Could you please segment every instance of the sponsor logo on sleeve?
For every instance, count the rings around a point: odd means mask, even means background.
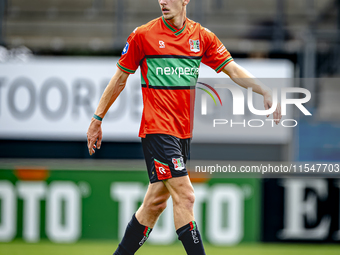
[[[221,55],[223,55],[226,51],[226,47],[222,44],[219,48],[218,46],[217,53],[219,53]]]
[[[122,52],[122,55],[126,54],[128,51],[129,47],[129,43],[127,42]]]

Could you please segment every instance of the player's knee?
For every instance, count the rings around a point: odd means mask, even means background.
[[[144,201],[144,206],[148,208],[148,210],[152,211],[152,213],[156,214],[160,214],[164,211],[167,206],[167,201],[169,196],[161,196],[159,197],[158,197],[148,201]]]
[[[185,200],[186,206],[187,207],[189,207],[187,208],[192,209],[194,205],[195,199],[195,195],[193,191],[191,191],[186,194],[185,195],[184,202]]]
[[[192,210],[194,205],[195,200],[195,196],[194,192],[190,190],[191,191],[188,191],[184,192],[175,198],[175,200],[173,197],[174,203],[175,205],[183,207],[189,210]]]
[[[161,213],[166,209],[167,205],[167,201],[165,201],[157,205],[158,209],[157,207],[159,213]]]
[[[157,203],[152,204],[152,206],[150,208],[153,213],[153,214],[158,215],[159,215],[164,211],[167,206],[167,202],[166,201],[159,203]]]

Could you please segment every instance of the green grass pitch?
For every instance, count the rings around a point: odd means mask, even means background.
[[[48,241],[42,241],[37,244],[28,244],[19,240],[8,243],[0,243],[0,255],[65,255],[112,255],[114,250],[117,246],[118,242],[100,241],[83,241],[73,244],[55,244]],[[336,255],[340,254],[340,245],[318,244],[243,244],[232,247],[217,247],[209,245],[205,245],[207,255],[227,254],[248,255],[305,255]],[[174,255],[184,255],[186,254],[181,244],[178,243],[170,246],[155,246],[146,244],[135,254],[139,255]]]

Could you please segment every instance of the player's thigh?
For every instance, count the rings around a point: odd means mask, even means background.
[[[167,201],[170,195],[170,193],[169,191],[163,182],[156,182],[154,183],[149,183],[149,185],[146,194],[144,198],[143,204],[146,206],[158,205]]]

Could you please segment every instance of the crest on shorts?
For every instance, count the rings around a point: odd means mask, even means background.
[[[183,157],[179,157],[181,158],[172,158],[172,161],[174,165],[175,170],[179,170],[178,171],[185,169],[185,165],[184,162]]]
[[[189,39],[190,49],[192,51],[196,53],[200,51],[200,42],[199,40],[195,40]]]

